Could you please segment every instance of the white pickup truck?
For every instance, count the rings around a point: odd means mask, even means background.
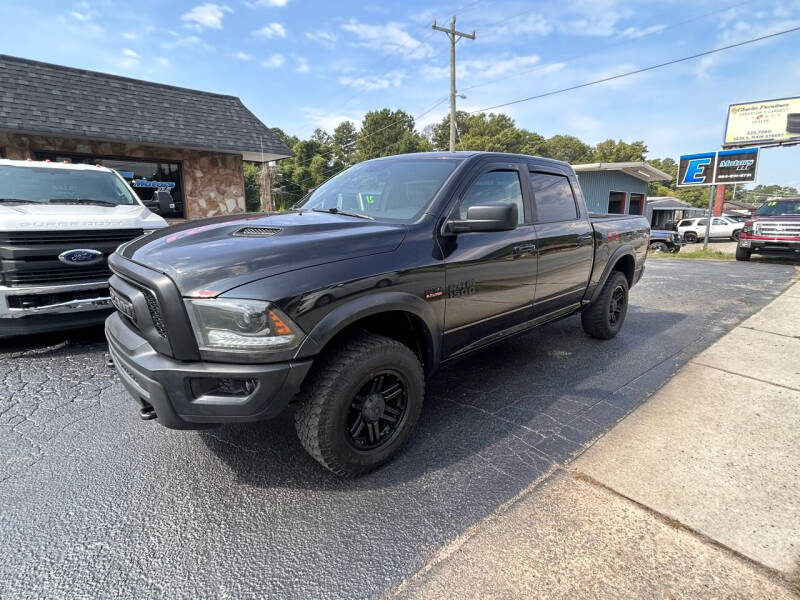
[[[112,309],[107,282],[110,275],[106,259],[120,244],[167,225],[164,219],[148,210],[118,172],[100,166],[32,161],[0,160],[0,338],[40,332],[81,327],[102,323]]]

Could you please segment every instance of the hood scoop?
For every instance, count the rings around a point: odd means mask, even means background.
[[[281,231],[281,228],[271,227],[258,227],[250,226],[248,227],[243,227],[234,232],[232,235],[238,237],[266,237],[275,235]]]

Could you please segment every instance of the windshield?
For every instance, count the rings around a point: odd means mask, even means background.
[[[800,199],[787,201],[769,201],[765,203],[756,211],[756,215],[761,216],[800,215]]]
[[[0,170],[0,202],[42,203],[63,204],[133,205],[138,203],[134,195],[119,177],[107,171],[72,170],[56,168],[38,167],[20,167],[1,165]]]
[[[462,159],[435,158],[427,159],[395,159],[372,161],[358,164],[331,179],[322,185],[297,207],[302,209],[329,210],[333,209],[368,216],[378,220],[411,221],[418,217],[428,206],[435,195]]]

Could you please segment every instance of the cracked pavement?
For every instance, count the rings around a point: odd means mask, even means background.
[[[273,421],[194,432],[171,431],[138,419],[134,405],[103,361],[105,346],[99,329],[0,342],[0,524],[0,594],[1,598],[178,597],[251,597],[378,598],[419,570],[442,546],[576,454],[654,392],[689,359],[787,288],[795,273],[793,267],[759,263],[719,263],[664,259],[649,262],[642,283],[633,289],[627,322],[619,338],[605,342],[587,338],[573,316],[449,365],[430,379],[421,422],[404,452],[384,469],[356,481],[338,480],[301,451],[288,413]]]

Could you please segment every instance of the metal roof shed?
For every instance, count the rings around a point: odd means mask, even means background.
[[[618,163],[597,163],[573,165],[590,212],[626,214],[645,214],[646,196],[649,182],[668,180],[672,177],[645,162],[620,162]]]

